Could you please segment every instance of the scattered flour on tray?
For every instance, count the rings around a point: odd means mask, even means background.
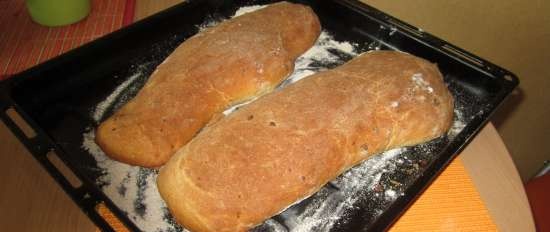
[[[153,170],[129,165],[112,160],[106,156],[94,141],[95,137],[95,131],[91,129],[84,135],[83,147],[91,153],[96,160],[99,168],[103,169],[104,175],[99,178],[98,183],[105,184],[102,190],[113,202],[117,207],[124,211],[132,222],[143,231],[174,231],[174,225],[166,220],[168,213],[167,209],[157,189],[156,181],[157,173]]]
[[[454,138],[457,135],[464,129],[466,125],[466,121],[462,113],[459,109],[454,109],[454,119],[453,124],[452,124],[450,129],[449,130],[448,135],[450,138]]]
[[[299,213],[295,207],[290,208],[281,214],[285,224],[290,232],[328,231],[340,220],[345,219],[347,212],[355,207],[354,205],[361,197],[365,197],[365,190],[372,190],[380,181],[382,174],[393,171],[391,168],[387,167],[388,163],[406,150],[402,148],[400,149],[394,149],[372,157],[346,172],[336,179],[329,183],[339,189],[331,191],[326,187],[314,196],[312,201]],[[283,229],[276,229],[281,227],[267,225],[273,231],[288,231]],[[385,190],[387,192],[394,190]]]
[[[390,190],[386,190],[385,193],[385,197],[390,199],[391,200],[395,199],[397,196],[397,194],[395,190],[389,189]]]
[[[317,63],[328,65],[340,64],[343,63],[341,56],[343,55],[351,58],[358,55],[355,45],[349,42],[343,42],[335,40],[327,31],[323,30],[321,33],[314,46],[308,50],[295,61],[295,70],[285,82],[287,84],[295,82],[307,76],[326,69],[327,68],[318,67],[312,68],[311,66]]]
[[[235,17],[248,13],[261,9],[266,7],[268,5],[253,5],[249,6],[245,6],[238,9],[232,17],[232,18]]]

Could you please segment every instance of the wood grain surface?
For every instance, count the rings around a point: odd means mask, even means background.
[[[478,135],[465,149],[460,156],[463,162],[468,175],[472,177],[473,182],[479,193],[481,198],[487,207],[493,219],[496,223],[500,231],[506,232],[525,231],[535,231],[534,221],[524,187],[518,172],[503,142],[493,124],[488,124]]]
[[[0,192],[0,231],[42,231],[46,232],[50,231],[54,232],[75,231],[95,231],[95,226],[87,217],[39,164],[26,149],[7,128],[4,123],[0,123],[0,163],[4,165],[0,170],[0,182],[3,186]]]

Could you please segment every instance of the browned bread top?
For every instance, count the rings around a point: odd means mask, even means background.
[[[393,148],[421,143],[445,134],[453,120],[453,100],[436,65],[408,54],[398,52],[380,51],[364,54],[335,69],[317,73],[281,90],[269,94],[210,125],[179,151],[161,170],[157,180],[159,190],[176,220],[193,231],[245,231],[277,213],[295,202],[316,192],[325,184],[346,170],[373,155]]]
[[[185,144],[216,114],[221,113],[226,107],[268,92],[283,80],[293,69],[295,59],[313,45],[320,32],[319,20],[311,9],[303,5],[281,2],[221,23],[194,36],[183,43],[157,68],[138,95],[100,125],[97,131],[96,141],[107,155],[114,159],[134,165],[149,167],[157,167],[163,165],[173,154],[178,149]]]

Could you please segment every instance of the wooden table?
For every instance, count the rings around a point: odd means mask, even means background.
[[[0,128],[0,162],[5,165],[0,171],[0,182],[4,186],[0,194],[0,231],[96,231],[95,226],[62,191],[48,174],[43,170],[24,147],[8,130],[2,122]],[[494,223],[502,231],[535,231],[531,213],[523,187],[516,169],[500,137],[492,124],[488,124],[466,148],[459,156],[461,166],[473,182]],[[138,0],[136,10],[136,20],[141,18],[180,1],[174,0]]]

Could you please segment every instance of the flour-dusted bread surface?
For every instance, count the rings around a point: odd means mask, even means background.
[[[436,65],[408,54],[397,52],[380,51],[364,54],[337,68],[315,74],[281,90],[269,94],[210,125],[179,151],[161,170],[157,180],[158,189],[176,220],[191,231],[232,232],[244,231],[258,224],[299,200],[316,192],[324,185],[346,170],[373,155],[393,148],[421,143],[443,135],[450,127],[453,117],[453,100]]]
[[[198,34],[181,44],[155,71],[137,96],[99,126],[96,141],[106,154],[112,158],[129,164],[150,167],[162,166],[173,154],[176,150],[188,142],[212,117],[231,105],[269,92],[292,72],[295,59],[313,45],[320,33],[320,25],[317,17],[310,8],[302,5],[281,2],[221,23],[216,26]]]

